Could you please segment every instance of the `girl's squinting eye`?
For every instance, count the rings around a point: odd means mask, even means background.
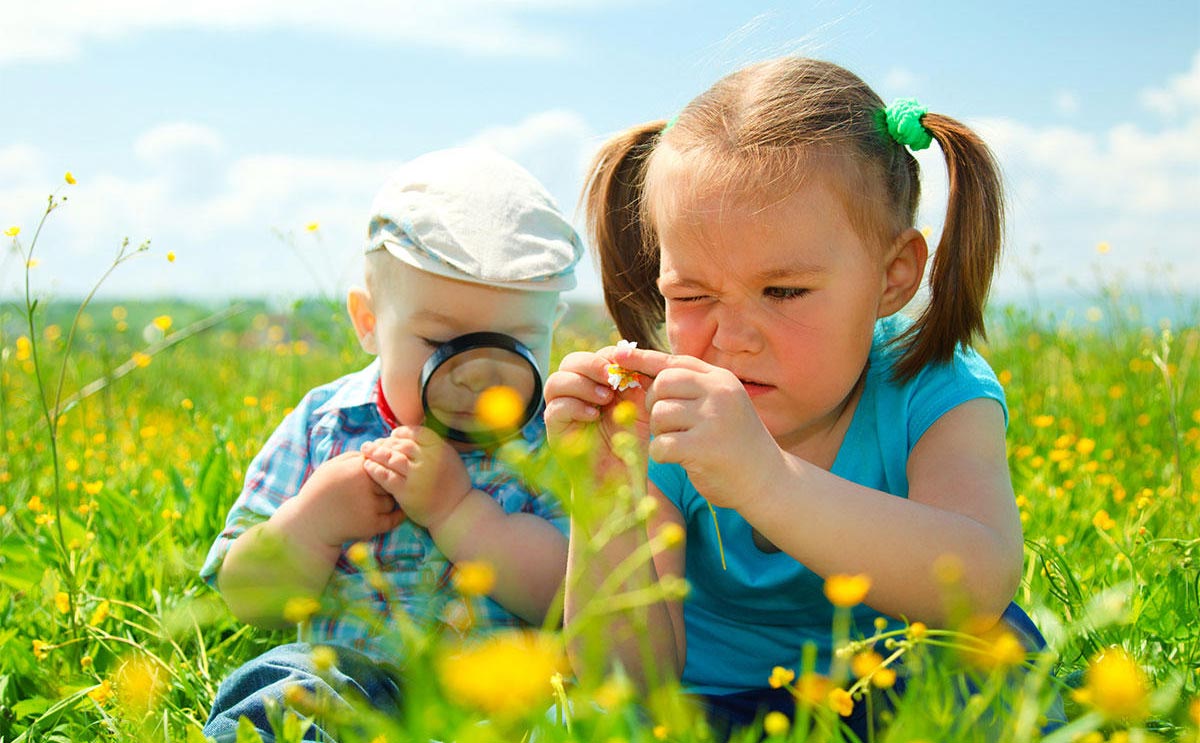
[[[422,337],[418,337],[423,343],[431,348],[436,348],[442,345],[442,341],[435,340],[430,338]]]
[[[806,288],[790,287],[767,287],[763,292],[764,296],[770,299],[777,300],[784,300],[802,297],[808,294],[810,290]]]

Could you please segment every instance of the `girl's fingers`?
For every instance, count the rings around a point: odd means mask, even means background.
[[[576,398],[562,397],[547,402],[544,414],[547,423],[566,424],[577,422],[590,422],[598,420],[600,416],[599,408]]]
[[[654,350],[623,347],[619,349],[614,349],[612,356],[613,362],[628,370],[637,372],[653,378],[657,376],[666,370],[675,368],[696,371],[705,371],[711,368],[709,364],[694,357],[683,355],[674,355]]]
[[[549,376],[545,385],[544,396],[549,401],[560,399],[577,399],[593,405],[605,405],[613,399],[614,392],[607,384],[599,382],[592,378],[580,374],[560,371]]]
[[[686,442],[687,432],[676,431],[654,436],[649,443],[648,454],[655,462],[664,463],[684,464],[686,455],[689,448]]]
[[[689,410],[689,406],[682,401],[677,399],[658,400],[652,404],[650,412],[650,433],[655,436],[667,433],[687,430],[691,427],[693,418]]]

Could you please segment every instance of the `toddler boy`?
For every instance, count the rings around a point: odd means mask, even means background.
[[[563,311],[559,293],[574,286],[574,268],[583,251],[578,236],[534,177],[506,158],[482,149],[462,148],[431,152],[406,164],[383,186],[372,205],[365,259],[365,287],[351,289],[346,305],[362,349],[377,357],[368,367],[310,391],[283,421],[248,468],[245,484],[200,574],[218,588],[236,617],[265,627],[305,620],[303,641],[278,647],[244,665],[222,684],[204,733],[219,740],[235,740],[238,718],[245,716],[270,740],[264,698],[280,700],[295,685],[344,707],[346,695],[360,696],[385,713],[398,711],[400,688],[392,666],[404,653],[382,633],[394,611],[424,626],[446,619],[452,566],[469,560],[490,564],[495,572],[494,588],[471,618],[474,629],[540,623],[564,578],[566,555],[566,519],[552,495],[535,493],[486,449],[450,443],[425,426],[420,381],[422,367],[438,345],[469,332],[490,331],[511,335],[531,351],[544,375],[548,367],[552,329]],[[541,445],[545,431],[538,416],[520,432],[530,446]],[[326,667],[319,675],[312,659],[316,645]],[[317,722],[307,733],[328,737]]]

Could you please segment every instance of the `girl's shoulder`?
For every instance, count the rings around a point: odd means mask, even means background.
[[[996,400],[1004,410],[1007,420],[1007,408],[1003,388],[987,360],[974,347],[959,345],[950,361],[928,364],[911,379],[903,381],[895,379],[894,370],[905,349],[904,339],[915,323],[910,317],[898,314],[879,320],[876,324],[868,371],[868,382],[885,405],[899,404],[920,418],[935,417],[961,402],[975,398],[988,398]]]

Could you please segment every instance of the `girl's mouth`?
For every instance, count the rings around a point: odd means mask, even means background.
[[[752,380],[742,379],[738,378],[749,396],[753,397],[764,394],[774,389],[773,385],[757,382]]]

